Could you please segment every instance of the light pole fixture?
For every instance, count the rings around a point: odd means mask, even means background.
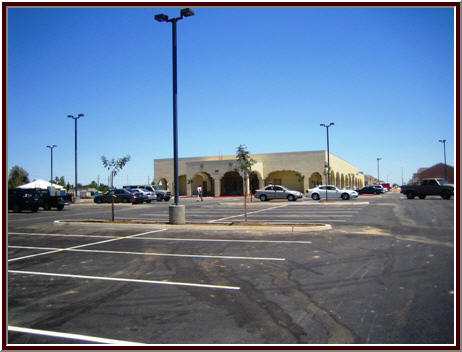
[[[442,139],[444,140],[439,140],[439,142],[443,143],[444,151],[444,158],[445,174],[445,179],[448,180],[447,174],[447,170],[446,155],[446,151],[445,147],[446,139]]]
[[[328,199],[327,186],[330,185],[330,160],[329,141],[329,127],[336,125],[332,122],[327,125],[325,124],[320,124],[320,126],[325,127],[327,132],[327,155],[328,159],[327,174],[326,196],[326,202]]]
[[[182,19],[185,17],[189,17],[194,15],[194,11],[189,8],[183,8],[180,13],[180,17],[170,18],[164,14],[158,14],[154,16],[154,19],[159,22],[168,22],[172,23],[172,62],[173,100],[173,137],[174,165],[174,207],[170,207],[169,211],[170,217],[170,223],[180,224],[185,222],[184,207],[179,207],[179,189],[178,166],[178,137],[177,114],[177,34],[176,25],[177,21]]]
[[[78,196],[78,192],[77,173],[77,120],[85,115],[81,113],[76,116],[70,115],[66,116],[73,119],[75,123],[75,167],[75,198],[76,200]]]
[[[51,153],[51,174],[50,183],[54,182],[53,181],[53,149],[58,146],[56,145],[52,144],[54,145],[47,145],[46,147],[50,149]]]
[[[377,172],[378,176],[377,181],[378,179],[378,184],[380,184],[379,167],[379,161],[383,159],[381,158],[377,158]]]

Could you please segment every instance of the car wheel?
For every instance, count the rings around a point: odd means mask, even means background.
[[[342,199],[344,200],[348,200],[350,198],[349,194],[345,193],[344,192],[341,196]]]
[[[289,200],[287,201],[295,201],[295,197],[293,195],[289,195],[287,199]]]
[[[13,207],[13,212],[21,212],[22,209],[21,208],[19,204],[15,204]]]
[[[35,206],[31,208],[32,213],[33,212],[37,212],[39,208],[38,206]]]
[[[44,210],[48,210],[47,211],[51,209],[51,206],[48,204],[46,204],[43,206]]]
[[[414,199],[415,196],[414,193],[410,192],[406,194],[408,200],[409,199]]]
[[[426,195],[419,195],[419,197],[418,195],[419,199],[425,199],[426,197]]]
[[[166,197],[165,199],[164,197],[164,201],[166,201],[166,202],[170,200],[170,197]]]
[[[316,200],[320,200],[320,198],[319,194],[315,193],[311,195],[312,199],[318,201]]]
[[[158,202],[162,201],[162,195],[158,194],[156,199]]]
[[[151,203],[151,200],[148,199],[147,201],[146,199],[146,203]]]
[[[62,211],[64,207],[64,205],[60,204],[62,205],[58,205],[57,208],[58,211]]]
[[[102,199],[100,198],[95,198],[94,201],[95,203],[100,204],[102,203]]]
[[[261,195],[259,196],[261,197],[259,197],[262,202],[265,201],[267,201],[267,196],[263,194]]]
[[[451,194],[450,192],[445,190],[445,191],[442,192],[441,197],[444,199],[449,200],[451,198]]]
[[[122,198],[122,203],[127,203],[130,201],[126,198]]]

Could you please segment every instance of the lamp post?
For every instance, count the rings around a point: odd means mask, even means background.
[[[443,143],[444,151],[444,157],[445,173],[445,179],[448,180],[447,173],[446,155],[446,151],[445,147],[446,139],[442,139],[444,140],[439,140],[439,142]]]
[[[327,155],[328,159],[327,176],[326,195],[326,200],[327,202],[328,198],[327,186],[330,185],[330,160],[329,141],[329,127],[333,126],[335,124],[332,122],[328,124],[330,125],[322,124],[320,124],[320,126],[325,127],[327,132]]]
[[[383,158],[377,158],[377,170],[378,176],[377,181],[378,179],[378,184],[380,184],[379,168],[379,161]]]
[[[50,183],[54,182],[53,181],[53,149],[58,146],[56,145],[52,144],[54,145],[47,145],[46,147],[50,149],[51,153],[51,174]]]
[[[170,224],[185,224],[185,215],[184,206],[179,205],[179,194],[178,161],[178,137],[177,114],[177,34],[176,25],[177,21],[182,19],[185,17],[189,17],[194,15],[194,11],[189,8],[183,8],[180,13],[180,17],[170,18],[164,14],[158,14],[154,16],[154,19],[159,22],[168,22],[172,23],[172,62],[173,100],[173,136],[174,164],[174,205],[170,206],[169,211]]]
[[[77,173],[77,120],[85,115],[81,113],[76,116],[70,115],[66,116],[73,119],[75,124],[75,198],[74,196],[75,202],[78,202],[79,198],[78,197],[78,192]]]

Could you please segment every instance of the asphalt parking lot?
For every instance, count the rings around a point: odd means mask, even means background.
[[[8,213],[8,344],[109,344],[124,345],[147,344],[288,344],[343,344],[452,344],[454,337],[454,202],[431,196],[424,200],[407,200],[398,193],[326,204],[310,200],[293,202],[277,201],[266,202],[254,201],[248,205],[248,220],[272,223],[327,223],[333,230],[295,233],[256,230],[240,231],[223,231],[167,228],[154,229],[149,225],[130,225],[59,223],[55,220],[110,219],[112,206],[89,203],[74,204],[61,211]],[[186,218],[189,223],[217,223],[243,220],[243,199],[205,199],[204,203],[189,198],[180,200],[186,207]],[[168,202],[139,205],[116,204],[116,219],[163,221],[168,220]]]

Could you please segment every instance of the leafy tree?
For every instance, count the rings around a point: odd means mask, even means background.
[[[111,171],[111,180],[113,180],[113,178],[126,164],[130,159],[130,155],[127,155],[127,156],[120,158],[116,160],[113,158],[110,160],[105,157],[106,156],[101,156],[101,159],[104,167],[110,171]],[[114,221],[114,198],[112,201],[112,221]],[[111,182],[111,186],[113,186],[113,182]]]
[[[251,158],[250,154],[248,151],[246,146],[241,144],[237,148],[236,157],[238,166],[238,170],[243,174],[244,186],[244,204],[245,222],[247,222],[247,187],[249,176],[252,171],[252,166],[257,162]]]
[[[66,184],[64,177],[64,176],[59,177],[57,176],[56,176],[53,182],[54,183],[64,187]]]
[[[13,166],[10,170],[9,174],[8,183],[8,188],[15,188],[19,186],[30,182],[28,176],[29,176],[28,172],[19,166]]]

